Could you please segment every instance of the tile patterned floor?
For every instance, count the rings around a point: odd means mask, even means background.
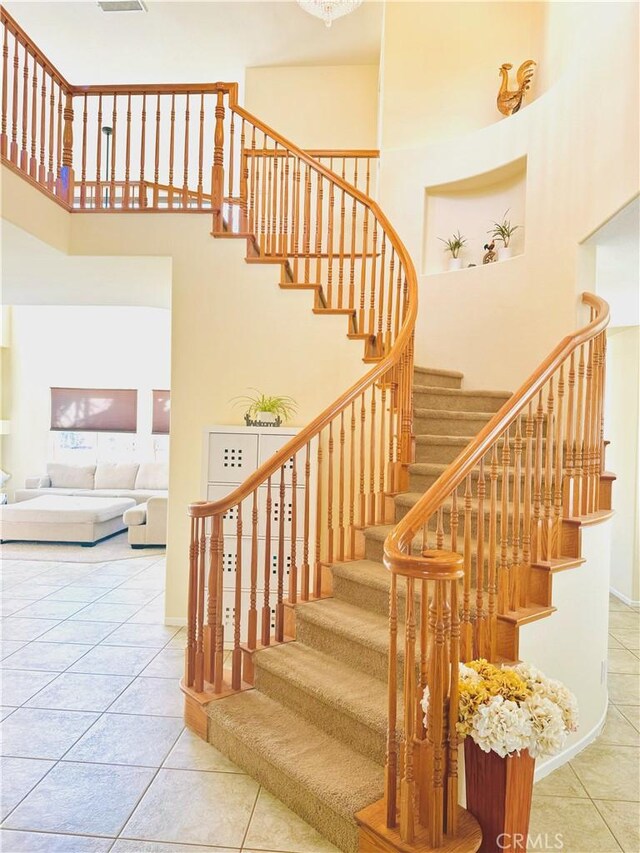
[[[5,853],[233,853],[336,853],[336,849],[228,760],[183,727],[181,698],[176,682],[182,667],[183,630],[163,625],[164,559],[152,555],[102,564],[6,561],[2,565],[1,740],[0,846]],[[611,599],[610,708],[606,726],[597,742],[535,787],[531,831],[537,850],[562,850],[572,853],[640,852],[638,786],[640,738],[640,612]]]

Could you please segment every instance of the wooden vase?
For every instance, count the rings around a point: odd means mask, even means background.
[[[485,753],[468,736],[464,742],[467,809],[475,816],[481,826],[483,838],[479,853],[524,853],[527,849],[527,838],[531,808],[535,760],[526,750],[517,755],[502,758],[495,752]]]

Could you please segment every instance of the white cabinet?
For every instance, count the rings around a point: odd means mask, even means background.
[[[223,516],[223,604],[226,641],[231,640],[236,596],[236,583],[239,570],[243,634],[240,641],[246,640],[247,617],[250,600],[252,561],[257,569],[256,604],[260,617],[264,601],[264,594],[267,578],[269,586],[269,604],[274,618],[277,592],[279,559],[282,559],[284,595],[288,596],[290,575],[294,557],[298,572],[298,590],[300,586],[304,547],[305,513],[308,513],[309,539],[309,560],[313,558],[315,538],[315,448],[310,448],[309,459],[311,463],[307,498],[305,492],[306,447],[294,459],[289,459],[283,466],[284,495],[282,500],[280,468],[273,474],[271,482],[271,521],[269,533],[267,511],[269,491],[266,483],[257,489],[255,500],[257,512],[257,552],[252,556],[252,545],[254,497],[251,493],[241,504],[242,532],[238,539],[238,506],[231,507]],[[210,501],[221,500],[233,491],[298,432],[296,428],[276,427],[212,426],[205,429],[203,498]],[[284,540],[280,554],[279,538],[281,518],[284,518]],[[293,487],[294,466],[297,486]],[[242,552],[238,566],[238,547]]]

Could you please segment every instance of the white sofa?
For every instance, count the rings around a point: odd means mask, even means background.
[[[145,503],[152,497],[166,498],[168,494],[168,466],[163,463],[102,463],[95,465],[73,465],[62,463],[48,463],[46,474],[27,478],[24,489],[15,490],[15,502],[28,500],[35,497],[53,495],[68,495],[82,497],[133,498],[137,504]]]
[[[168,501],[166,497],[155,496],[149,498],[146,502],[132,507],[126,510],[123,516],[123,522],[128,528],[128,540],[132,548],[140,548],[152,546],[166,546],[167,518],[167,507]]]

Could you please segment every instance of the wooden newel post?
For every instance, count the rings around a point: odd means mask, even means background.
[[[73,101],[71,92],[66,93],[65,105],[63,115],[64,120],[63,137],[62,164],[59,181],[59,194],[67,204],[72,205],[73,201],[74,183],[73,158],[73,120],[74,116],[73,107]]]
[[[217,95],[217,102],[215,110],[214,154],[212,172],[212,193],[213,227],[214,233],[223,231],[224,162],[224,118],[225,114],[224,101],[224,91],[219,89]]]

